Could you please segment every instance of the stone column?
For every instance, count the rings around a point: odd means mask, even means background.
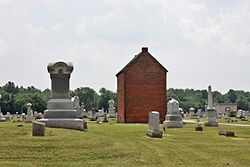
[[[214,105],[213,107],[212,91],[211,86],[208,86],[208,103],[206,111],[206,120],[204,125],[207,126],[211,126],[218,127],[218,122],[216,120],[217,115],[215,109]]]
[[[159,112],[155,111],[151,111],[150,113],[149,111],[149,129],[146,134],[146,135],[150,137],[161,138],[163,137],[162,131],[160,131],[159,121],[160,123],[159,116]]]

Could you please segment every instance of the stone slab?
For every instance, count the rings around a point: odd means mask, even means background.
[[[218,127],[218,122],[210,122],[206,121],[204,124],[204,126],[217,127]]]
[[[39,122],[34,122],[32,125],[32,136],[45,136],[45,123]]]
[[[74,130],[84,130],[84,120],[82,119],[75,118],[77,119],[71,118],[52,118],[50,119],[40,119],[39,122],[41,122],[45,123],[46,127],[57,128],[76,129]]]
[[[148,130],[146,134],[148,136],[154,138],[163,138],[163,132],[161,131],[156,131]]]
[[[223,135],[229,137],[234,137],[235,135],[233,131],[225,130],[220,130],[219,133],[219,135]]]

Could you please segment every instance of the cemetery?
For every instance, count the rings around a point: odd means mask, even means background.
[[[33,111],[33,104],[29,102],[25,103],[26,112],[18,113],[0,112],[0,145],[1,149],[0,154],[0,166],[228,166],[248,166],[250,161],[250,154],[249,150],[250,144],[250,119],[249,112],[241,110],[235,111],[235,117],[230,117],[230,113],[219,117],[216,112],[211,85],[208,86],[207,95],[207,102],[203,109],[191,107],[187,110],[183,110],[177,100],[171,97],[169,101],[165,101],[166,106],[162,108],[161,96],[167,94],[167,90],[160,94],[159,102],[160,110],[153,110],[158,101],[150,103],[150,97],[154,97],[158,94],[150,94],[145,96],[148,105],[140,107],[137,112],[129,110],[127,106],[134,107],[136,101],[130,101],[122,102],[122,106],[117,105],[116,99],[109,99],[105,101],[105,105],[98,109],[94,106],[84,106],[88,103],[82,101],[82,96],[71,96],[70,91],[70,77],[74,67],[71,62],[57,62],[49,63],[47,67],[51,80],[51,96],[48,100],[46,109],[42,112],[38,111]],[[118,92],[118,100],[124,100],[123,96],[125,89]],[[140,93],[131,91],[128,99],[134,95],[139,98]],[[147,54],[148,50],[143,47],[142,52]],[[157,70],[160,63],[153,59],[156,64]],[[165,120],[162,120],[162,114],[165,114]],[[159,70],[167,71],[160,66]],[[238,121],[228,121],[234,119]],[[158,92],[161,89],[156,88]],[[192,156],[188,155],[192,152]]]

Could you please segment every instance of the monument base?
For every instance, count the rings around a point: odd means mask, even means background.
[[[51,118],[47,119],[41,119],[37,122],[41,122],[45,123],[45,125],[46,127],[57,128],[76,129],[74,130],[84,130],[84,121],[83,119],[73,118]]]
[[[108,114],[108,116],[106,117],[111,118],[116,118],[116,115],[114,114]]]
[[[168,128],[182,128],[183,126],[183,125],[182,121],[164,121],[163,123],[163,127]]]
[[[161,131],[156,131],[148,130],[146,134],[148,136],[154,138],[162,138],[163,136],[163,132]]]
[[[205,126],[218,127],[218,122],[211,122],[207,121],[204,123],[204,127]]]

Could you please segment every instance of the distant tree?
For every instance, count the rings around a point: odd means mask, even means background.
[[[104,88],[101,88],[99,91],[100,95],[98,99],[98,107],[99,109],[103,107],[106,112],[108,109],[108,101],[112,99],[113,100],[114,100],[116,104],[117,100],[117,95],[116,93],[111,91]]]
[[[82,88],[78,88],[71,94],[78,96],[79,98],[80,103],[83,103],[85,107],[86,110],[88,111],[92,109],[93,107],[97,107],[98,94],[96,93],[94,89],[87,87],[80,87]]]
[[[236,100],[238,101],[236,101],[238,109],[247,110],[249,110],[249,103],[246,98],[242,95]]]
[[[228,98],[229,99],[231,103],[235,103],[237,99],[237,96],[234,90],[230,89],[227,94]]]

